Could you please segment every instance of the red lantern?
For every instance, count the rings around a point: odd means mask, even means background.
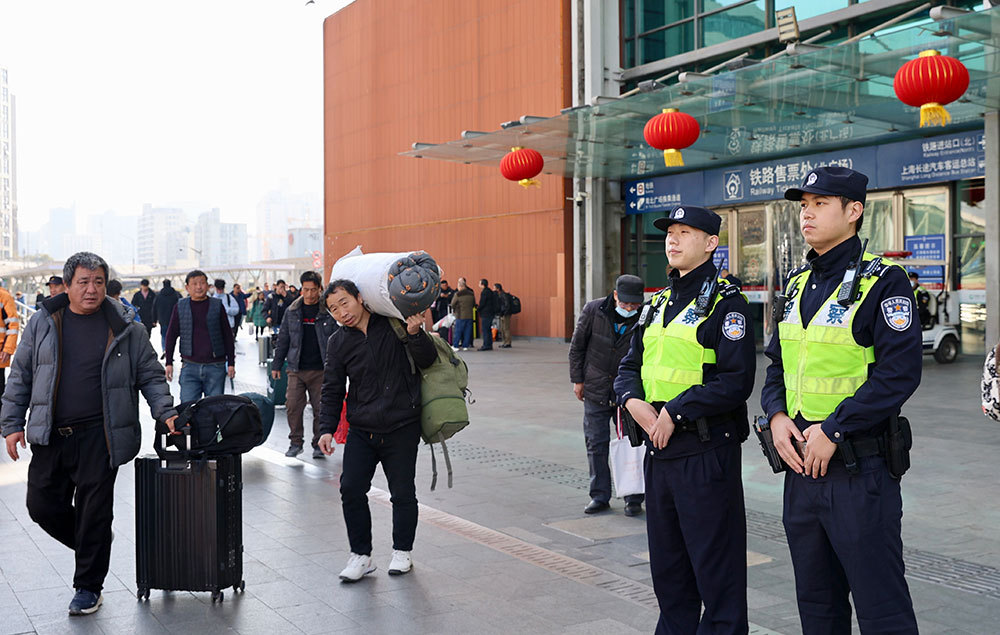
[[[664,152],[664,162],[667,167],[684,166],[680,150],[691,146],[698,138],[700,134],[700,126],[695,118],[674,108],[667,108],[647,122],[643,132],[646,142],[651,146]]]
[[[918,57],[905,63],[897,72],[894,79],[894,89],[898,98],[907,105],[920,107],[920,127],[935,125],[945,125],[950,122],[951,116],[943,106],[960,98],[967,90],[970,80],[968,70],[959,60],[949,56],[941,55],[937,50],[925,50],[920,53]]]
[[[540,153],[533,149],[518,147],[513,147],[511,152],[504,156],[500,164],[500,171],[505,178],[512,181],[517,181],[521,186],[527,187],[541,184],[533,178],[543,170],[544,160]]]

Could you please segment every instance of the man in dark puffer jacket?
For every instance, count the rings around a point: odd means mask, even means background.
[[[576,397],[584,403],[584,429],[590,473],[590,502],[584,511],[590,514],[608,509],[611,495],[611,474],[609,466],[610,421],[614,420],[616,409],[613,385],[620,362],[629,350],[631,329],[638,320],[637,311],[643,301],[644,281],[639,277],[627,274],[618,277],[615,290],[606,297],[593,300],[585,305],[573,335],[569,351],[570,377]],[[634,516],[641,512],[644,495],[638,494],[625,497],[625,515]]]

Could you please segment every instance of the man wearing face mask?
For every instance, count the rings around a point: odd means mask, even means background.
[[[721,218],[711,210],[686,205],[653,222],[656,228],[666,232],[665,251],[671,267],[667,287],[653,296],[641,312],[614,385],[619,400],[646,433],[645,489],[647,531],[653,587],[661,610],[656,634],[719,633],[748,633],[746,548],[746,520],[741,473],[741,443],[749,434],[746,400],[751,396],[755,375],[756,353],[748,302],[737,287],[720,278],[712,259],[719,242]]]
[[[644,281],[637,276],[625,274],[618,277],[614,291],[606,297],[593,300],[584,306],[572,338],[569,355],[570,377],[576,398],[584,403],[584,430],[590,474],[590,502],[583,512],[591,514],[609,509],[612,482],[609,464],[610,422],[615,418],[616,409],[613,383],[621,360],[628,351],[632,328],[638,320],[638,308],[643,303]],[[634,516],[641,513],[644,495],[638,494],[625,497],[625,515]]]

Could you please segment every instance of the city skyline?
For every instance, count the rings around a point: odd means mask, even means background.
[[[88,218],[112,211],[123,216],[140,215],[144,206],[219,209],[222,222],[247,224],[250,235],[257,234],[258,202],[284,184],[296,194],[320,199],[323,190],[322,109],[322,19],[349,3],[343,0],[320,0],[313,5],[266,1],[202,3],[187,1],[172,4],[169,12],[117,0],[94,6],[56,0],[50,3],[5,3],[0,6],[0,64],[8,69],[10,89],[17,97],[18,228],[38,232],[54,208],[75,208],[84,227]]]

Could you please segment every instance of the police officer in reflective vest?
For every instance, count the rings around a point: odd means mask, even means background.
[[[778,453],[787,465],[784,487],[784,523],[793,564],[801,623],[804,634],[851,634],[851,595],[862,633],[918,633],[902,560],[900,481],[891,474],[886,427],[898,426],[900,408],[919,385],[922,363],[921,335],[913,305],[914,296],[904,268],[863,251],[857,232],[862,225],[868,177],[842,167],[819,167],[806,176],[802,187],[786,191],[785,198],[801,202],[800,228],[810,249],[805,266],[791,273],[775,314],[779,329],[765,350],[770,362],[761,399]]]
[[[622,361],[614,387],[619,400],[646,433],[645,477],[647,529],[652,579],[660,610],[657,634],[747,633],[746,521],[741,474],[741,445],[749,433],[746,402],[752,392],[756,360],[753,330],[747,301],[738,288],[719,278],[712,256],[718,244],[721,218],[711,210],[683,205],[653,224],[667,233],[665,251],[672,269],[667,288],[653,296],[643,308],[633,334],[630,351]]]

